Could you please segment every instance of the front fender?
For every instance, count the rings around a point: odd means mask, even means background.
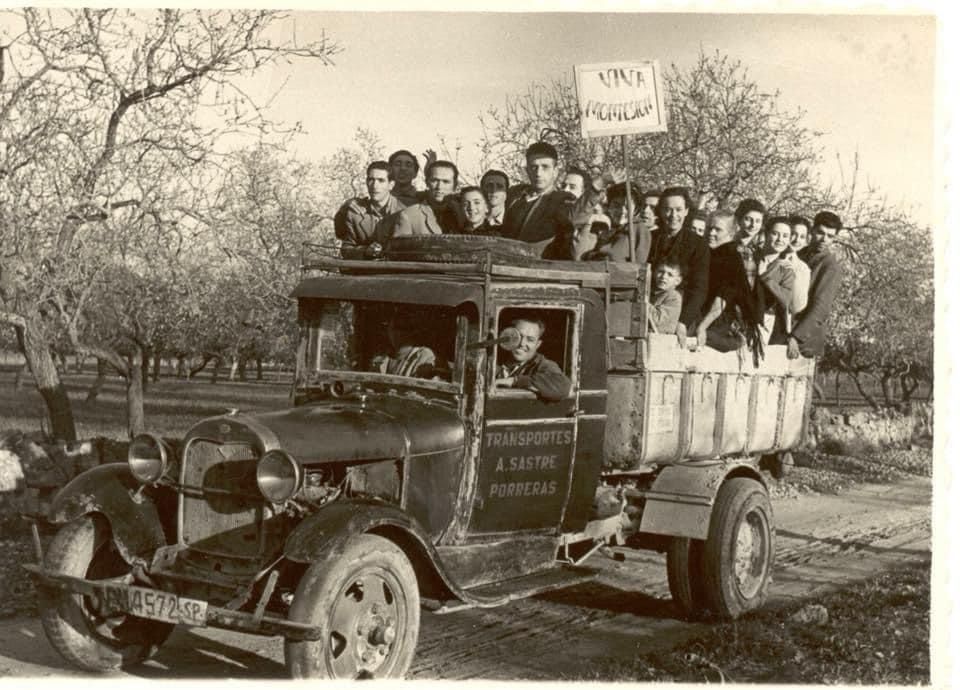
[[[400,508],[377,500],[360,498],[333,502],[302,521],[288,536],[285,543],[284,554],[287,559],[303,563],[311,563],[330,552],[337,550],[353,536],[381,529],[389,531],[401,530],[414,539],[419,547],[432,556],[436,555],[428,536],[421,526]]]
[[[398,545],[410,559],[422,591],[429,597],[441,600],[452,598],[482,604],[482,600],[463,591],[446,573],[440,557],[422,526],[413,518],[396,506],[373,499],[358,498],[333,502],[301,522],[290,534],[285,542],[284,555],[288,560],[310,564],[323,564],[319,571],[334,567],[348,540],[359,534],[374,533],[389,539]]]
[[[701,539],[707,538],[713,504],[720,487],[726,479],[735,476],[748,476],[765,485],[762,475],[757,471],[755,463],[747,457],[739,460],[691,462],[666,466],[659,473],[650,488],[645,493],[645,502],[639,530],[645,533]]]
[[[53,499],[48,514],[48,520],[56,524],[65,523],[90,513],[100,513],[109,521],[114,542],[123,558],[130,563],[166,544],[163,526],[156,504],[151,496],[145,492],[137,493],[142,485],[131,475],[127,463],[111,463],[92,468],[77,476],[60,490]]]

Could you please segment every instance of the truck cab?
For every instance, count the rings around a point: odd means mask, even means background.
[[[735,353],[691,352],[671,337],[646,332],[646,267],[630,264],[558,262],[530,258],[521,244],[495,238],[473,238],[467,250],[409,238],[380,261],[335,259],[308,247],[296,291],[300,335],[291,407],[257,415],[234,412],[201,421],[188,432],[178,453],[150,434],[133,440],[128,463],[94,469],[64,488],[51,509],[51,521],[65,524],[35,572],[43,585],[44,626],[57,651],[84,669],[98,670],[148,659],[175,624],[209,625],[283,637],[291,675],[352,678],[403,676],[414,656],[421,607],[439,614],[467,607],[491,607],[595,576],[585,562],[604,544],[665,551],[670,590],[684,615],[732,618],[765,602],[773,561],[773,516],[759,459],[779,459],[804,437],[814,362],[787,359],[783,348],[770,347],[759,366]],[[557,365],[570,384],[566,396],[499,384],[497,371],[512,358],[518,319],[541,324],[540,355]]]

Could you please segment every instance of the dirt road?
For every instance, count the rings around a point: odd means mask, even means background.
[[[411,677],[421,679],[563,679],[575,675],[584,660],[600,657],[631,658],[637,650],[672,645],[699,628],[676,619],[667,589],[664,560],[659,554],[627,552],[622,562],[596,555],[587,564],[603,571],[598,581],[490,610],[472,610],[441,616],[424,612],[420,641]],[[861,579],[896,563],[930,560],[931,480],[918,478],[892,484],[860,486],[841,496],[807,496],[773,501],[777,526],[777,554],[771,606],[814,596],[820,591]],[[250,679],[285,678],[281,640],[208,630],[179,629],[152,662],[130,673],[117,673],[117,677]],[[0,677],[79,676],[49,647],[38,620],[27,618],[0,620]]]

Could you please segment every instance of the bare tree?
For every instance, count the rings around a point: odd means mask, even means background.
[[[699,194],[705,205],[728,206],[746,196],[758,197],[774,210],[803,209],[816,194],[817,182],[813,170],[821,155],[815,141],[820,134],[803,126],[803,111],[789,112],[781,105],[779,93],[764,93],[741,63],[719,53],[698,55],[697,63],[687,70],[672,64],[666,72],[668,127],[667,133],[633,137],[629,155],[634,178],[644,187],[684,184]],[[501,165],[522,180],[523,150],[533,141],[543,139],[554,143],[565,162],[600,171],[622,164],[619,137],[581,138],[578,107],[572,76],[541,84],[532,84],[524,94],[507,97],[504,107],[490,109],[480,117],[483,128],[482,153],[484,166]]]
[[[92,9],[62,10],[29,9],[6,12],[0,94],[0,322],[12,325],[38,387],[46,402],[54,436],[75,439],[72,410],[53,361],[50,345],[66,326],[76,350],[112,360],[106,341],[79,327],[96,285],[113,280],[112,266],[125,262],[127,251],[142,241],[137,232],[147,227],[162,237],[178,219],[170,217],[192,168],[208,163],[222,137],[241,131],[269,132],[274,127],[239,87],[239,78],[280,60],[306,58],[329,64],[338,47],[325,40],[305,45],[270,42],[268,32],[284,15],[267,11],[201,11],[165,10],[146,12]]]

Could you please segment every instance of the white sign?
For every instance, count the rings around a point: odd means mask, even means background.
[[[631,62],[583,65],[575,66],[575,74],[582,136],[589,137],[659,132],[667,131],[664,94],[660,77],[659,63],[655,61],[637,61]]]

